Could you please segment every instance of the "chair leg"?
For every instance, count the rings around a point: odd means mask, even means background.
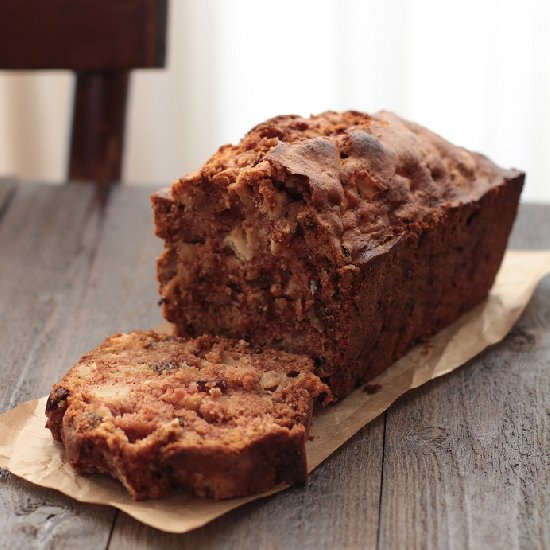
[[[125,118],[128,92],[129,74],[126,70],[119,72],[95,72],[77,73],[74,97],[72,127],[70,146],[68,176],[69,180],[91,181],[104,184],[120,181],[121,177],[124,145]]]

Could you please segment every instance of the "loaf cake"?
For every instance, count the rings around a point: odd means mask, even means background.
[[[328,112],[308,118],[280,116],[254,127],[237,145],[224,145],[199,169],[152,196],[157,235],[165,241],[165,249],[157,264],[163,313],[181,335],[194,336],[206,333],[246,339],[253,344],[311,356],[316,372],[339,399],[384,370],[415,344],[429,337],[486,298],[500,265],[517,209],[525,174],[500,168],[484,156],[454,145],[428,130],[390,113]]]
[[[210,336],[188,339],[146,332],[113,335],[97,348],[84,356],[51,391],[46,407],[47,425],[56,440],[63,442],[69,462],[80,473],[102,472],[120,480],[135,499],[160,498],[176,487],[184,487],[200,495],[221,499],[265,491],[280,482],[302,482],[307,475],[305,445],[314,398],[324,393],[324,400],[330,399],[329,390],[314,373],[311,359],[279,351],[254,348],[242,341]]]

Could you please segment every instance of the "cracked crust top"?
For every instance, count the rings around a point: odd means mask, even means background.
[[[185,205],[189,188],[206,179],[227,190],[230,195],[245,196],[248,187],[256,187],[268,178],[282,183],[288,192],[297,192],[316,210],[336,248],[341,245],[351,252],[351,257],[364,248],[377,246],[402,233],[410,226],[422,222],[433,214],[434,210],[478,199],[491,188],[519,175],[519,171],[502,169],[484,156],[452,144],[432,131],[387,111],[381,111],[373,115],[355,111],[337,112],[329,111],[307,118],[291,115],[278,116],[262,123],[250,130],[238,144],[222,146],[199,170],[173,183],[170,196]]]

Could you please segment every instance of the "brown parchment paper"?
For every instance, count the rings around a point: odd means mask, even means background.
[[[407,391],[457,368],[490,345],[501,340],[519,317],[540,279],[550,271],[550,251],[538,252],[508,251],[488,300],[433,337],[429,344],[415,348],[371,383],[382,385],[378,392],[369,395],[361,388],[339,403],[324,409],[315,416],[310,435],[314,437],[306,444],[310,472],[363,426],[383,412],[400,396]],[[39,399],[26,402],[0,416],[0,465],[18,476],[38,485],[55,489],[80,501],[114,506],[146,524],[168,532],[181,533],[194,529],[245,503],[285,489],[282,485],[261,495],[218,502],[182,493],[160,501],[134,502],[118,482],[103,476],[77,476],[65,461],[62,447],[52,440],[49,430],[45,429],[45,397]]]

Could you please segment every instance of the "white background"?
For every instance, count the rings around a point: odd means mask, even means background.
[[[523,199],[550,201],[550,0],[450,0],[279,0],[273,3],[254,0],[171,0],[170,11],[168,68],[164,71],[135,71],[128,115],[127,149],[123,179],[128,182],[165,184],[199,166],[222,143],[238,140],[249,128],[268,117],[285,113],[310,114],[329,109],[391,110],[435,130],[449,140],[484,153],[503,165],[525,169],[529,175]],[[64,179],[73,80],[69,73],[1,74],[0,78],[0,174],[11,174],[23,179],[59,181]]]

